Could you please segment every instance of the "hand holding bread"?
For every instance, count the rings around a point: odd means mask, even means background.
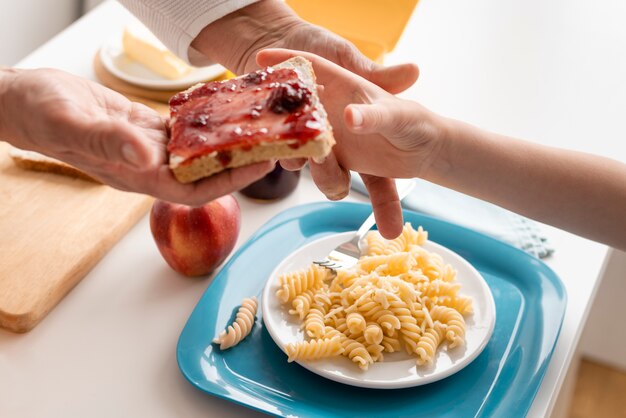
[[[95,179],[118,189],[152,195],[163,200],[198,206],[223,195],[231,193],[262,177],[274,168],[274,163],[268,161],[232,170],[192,184],[182,184],[177,181],[169,168],[166,147],[168,140],[166,121],[160,114],[144,105],[132,102],[122,95],[96,83],[61,71],[49,69],[26,70],[0,69],[0,137],[18,148],[38,152],[69,164]]]
[[[333,199],[342,198],[349,185],[349,175],[345,168],[359,169],[349,160],[336,163],[347,143],[343,139],[336,153],[329,152],[335,141],[326,112],[318,96],[315,76],[309,60],[289,54],[283,62],[268,70],[260,70],[231,81],[197,87],[175,96],[170,126],[173,136],[169,137],[165,119],[155,111],[93,82],[57,70],[16,70],[2,75],[4,90],[3,101],[17,104],[4,111],[11,123],[3,124],[1,133],[17,147],[42,153],[71,165],[89,177],[119,189],[148,194],[161,199],[191,205],[199,205],[242,188],[271,171],[275,160],[303,157],[325,162],[321,165],[311,163],[314,180],[327,195]],[[206,126],[214,124],[216,115],[201,114],[208,109],[213,111],[230,106],[227,116],[240,111],[241,120],[218,120],[219,133],[230,129],[231,139],[237,136],[234,148],[201,152],[185,161],[184,145],[171,148],[177,133],[192,130],[199,139],[205,140],[213,135]],[[402,218],[393,180],[365,175],[381,230],[385,236],[393,237],[401,226]],[[233,93],[240,97],[252,96],[252,101],[232,105],[228,97],[216,107],[194,107],[185,115],[186,109],[197,100],[205,104],[212,100],[207,90],[218,88],[239,89]],[[338,89],[326,99],[336,112],[336,102],[340,102],[349,91],[345,89]],[[35,123],[29,123],[32,114],[38,114]],[[59,172],[70,172],[59,163]],[[345,129],[340,123],[339,129],[343,137]],[[41,168],[52,167],[47,160]],[[23,163],[23,154],[16,162]],[[264,77],[274,81],[262,82]],[[338,120],[334,114],[329,119]]]

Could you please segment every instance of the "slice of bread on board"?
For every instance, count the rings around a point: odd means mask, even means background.
[[[11,147],[9,150],[9,155],[15,164],[17,166],[24,169],[43,172],[53,173],[81,179],[97,183],[101,182],[69,164],[33,151],[29,151]]]

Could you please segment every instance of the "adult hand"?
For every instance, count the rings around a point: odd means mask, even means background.
[[[192,46],[213,60],[222,64],[239,75],[258,68],[255,58],[258,51],[268,48],[283,48],[310,52],[328,59],[376,84],[394,94],[405,90],[416,82],[419,74],[418,68],[412,64],[385,67],[374,63],[363,55],[353,44],[325,29],[311,24],[301,19],[281,0],[261,0],[230,14],[210,24],[202,30],[193,42]]]
[[[230,14],[212,23],[203,29],[191,45],[214,61],[221,63],[235,72],[241,74],[258,68],[255,58],[257,52],[266,48],[283,48],[307,51],[323,57],[361,76],[391,93],[399,93],[414,84],[419,75],[419,69],[413,64],[409,64],[387,67],[376,64],[367,58],[351,43],[327,30],[304,21],[295,15],[291,9],[280,0],[262,0]],[[364,180],[369,189],[376,190],[379,197],[389,197],[390,202],[380,202],[381,206],[394,208],[392,212],[396,214],[387,222],[379,217],[379,229],[384,236],[391,238],[397,236],[401,231],[401,215],[395,185],[390,179],[380,179],[364,176]],[[334,167],[333,171],[321,170],[311,164],[312,172],[321,190],[331,199],[336,200],[345,197],[349,191],[350,178],[349,173],[329,163],[324,168]],[[373,203],[379,203],[380,199],[373,198]],[[293,168],[299,168],[302,164],[295,164]],[[383,213],[379,206],[378,213]],[[288,161],[284,166],[289,167]]]
[[[306,52],[273,49],[261,51],[257,56],[258,64],[263,66],[276,64],[297,55],[308,59],[313,63],[318,83],[324,87],[319,90],[320,98],[329,116],[337,142],[330,156],[319,164],[310,160],[311,171],[317,186],[329,196],[336,194],[348,177],[347,170],[354,170],[360,173],[369,191],[379,228],[384,236],[396,236],[401,228],[402,217],[398,200],[391,178],[411,178],[425,175],[442,146],[442,142],[437,140],[443,135],[444,126],[443,119],[416,103],[396,98],[381,88],[325,59]],[[280,162],[288,168],[298,169],[303,161]]]
[[[161,199],[191,205],[199,205],[239,189],[260,178],[273,169],[274,162],[266,162],[228,171],[191,184],[182,184],[175,179],[169,168],[166,148],[167,132],[164,118],[155,111],[143,105],[131,102],[123,96],[94,82],[56,70],[48,69],[24,70],[0,69],[0,136],[19,148],[34,150],[69,163],[107,184],[118,189],[148,194]]]

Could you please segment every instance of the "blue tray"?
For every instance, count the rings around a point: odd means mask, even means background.
[[[197,305],[180,336],[177,349],[178,364],[185,377],[196,387],[208,393],[260,411],[278,416],[333,417],[357,416],[362,417],[449,417],[524,416],[530,407],[544,375],[559,333],[566,305],[565,289],[556,274],[540,261],[513,247],[487,236],[444,221],[405,210],[404,218],[415,226],[422,225],[429,233],[429,238],[457,252],[477,268],[490,286],[496,303],[497,319],[493,336],[485,349],[477,359],[461,371],[436,383],[409,389],[377,390],[347,386],[324,379],[287,360],[263,326],[260,315],[250,335],[236,348],[221,353],[211,343],[212,338],[231,321],[242,298],[254,295],[260,296],[269,274],[285,256],[302,245],[325,235],[356,229],[372,210],[367,204],[343,203],[315,203],[292,208],[274,217],[247,241],[216,276]]]

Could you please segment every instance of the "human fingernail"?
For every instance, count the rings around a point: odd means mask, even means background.
[[[352,124],[354,128],[359,128],[362,126],[363,122],[363,116],[362,112],[355,107],[351,107],[352,119]]]
[[[139,154],[133,145],[129,143],[122,144],[121,150],[123,157],[127,163],[136,167],[141,168],[143,162]]]
[[[341,190],[341,191],[329,193],[326,195],[329,200],[334,201],[342,200],[343,199],[349,195],[349,191],[347,190]]]
[[[327,154],[326,156],[320,157],[312,157],[313,162],[317,164],[322,164],[327,160],[328,156]]]

